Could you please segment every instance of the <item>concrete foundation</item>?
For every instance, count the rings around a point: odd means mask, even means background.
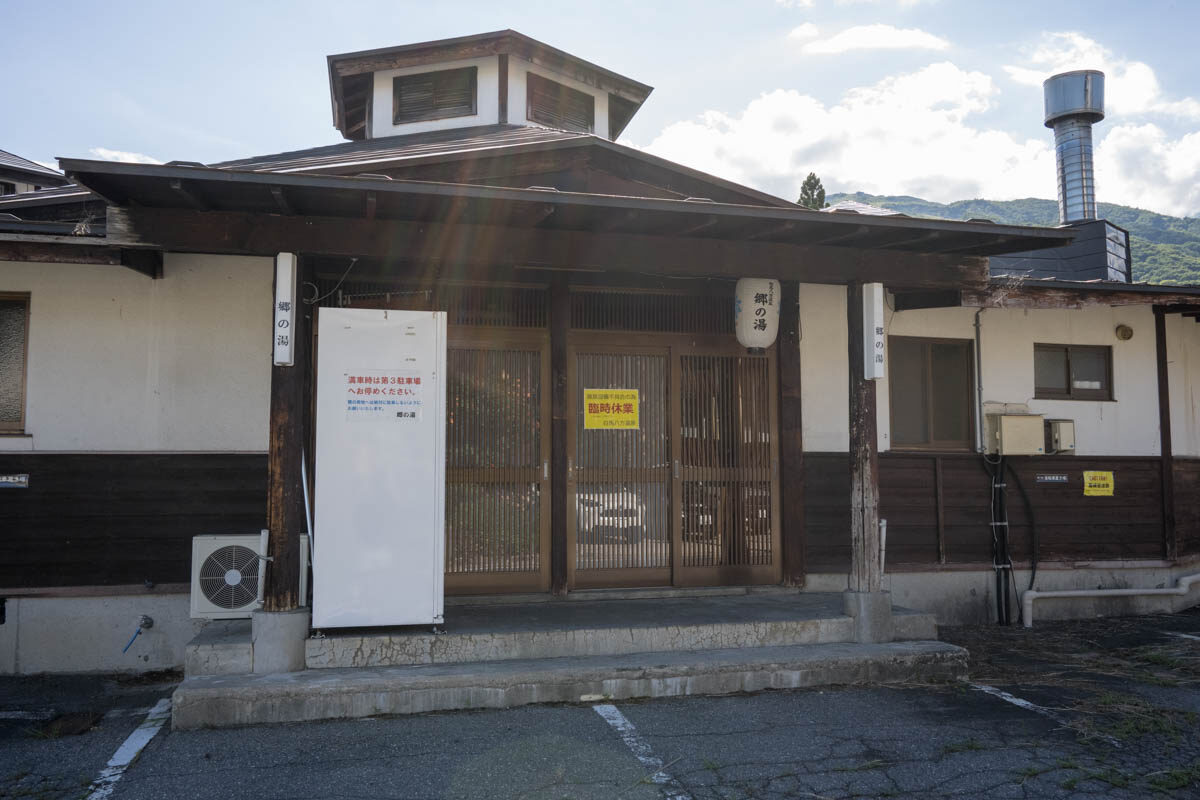
[[[266,674],[294,672],[305,668],[305,641],[308,637],[312,615],[308,608],[300,608],[291,611],[277,612],[255,611],[252,616],[251,640],[253,645],[252,666],[254,674]]]
[[[986,624],[995,622],[995,584],[992,570],[946,568],[938,571],[890,572],[884,576],[884,586],[896,605],[931,613],[941,625]],[[1038,567],[1035,588],[1045,591],[1075,589],[1118,588],[1165,588],[1174,586],[1179,577],[1200,572],[1200,563],[1173,565],[1162,562],[1082,562],[1072,565],[1048,564]],[[1037,619],[1044,621],[1127,615],[1173,613],[1200,604],[1200,585],[1186,597],[1072,598],[1038,600]],[[848,585],[845,573],[814,573],[807,576],[806,591],[844,591]],[[1014,572],[1016,591],[1012,596],[1012,613],[1015,620],[1021,594],[1029,585],[1030,570],[1017,568]]]
[[[846,614],[852,618],[854,623],[854,641],[861,643],[877,643],[893,641],[894,636],[893,616],[890,592],[859,592],[845,591],[843,597]]]
[[[146,593],[138,595],[54,597],[40,596],[8,597],[5,602],[5,622],[0,627],[0,674],[70,673],[75,672],[139,672],[178,667],[183,664],[186,645],[202,629],[203,621],[190,619],[188,594]],[[141,632],[125,653],[121,651],[133,635],[142,614],[154,619],[154,626]]]
[[[666,653],[428,666],[314,670],[290,674],[203,677],[184,680],[172,699],[173,728],[184,729],[349,718],[480,708],[505,708],[534,703],[590,702],[690,695],[711,695],[825,685],[958,680],[966,676],[966,650],[937,641],[879,644],[836,644]]]
[[[185,676],[240,674],[252,673],[254,665],[252,635],[252,625],[250,620],[212,621],[187,645],[184,664]]]

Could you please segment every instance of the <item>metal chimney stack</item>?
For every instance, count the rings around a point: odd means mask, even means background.
[[[1104,119],[1104,73],[1093,70],[1080,70],[1055,75],[1044,81],[1045,125],[1054,129],[1058,180],[1058,194],[1061,224],[1097,219],[1096,208],[1091,125]]]

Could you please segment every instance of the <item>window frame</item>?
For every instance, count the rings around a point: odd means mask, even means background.
[[[573,132],[594,134],[596,129],[596,97],[590,93],[579,90],[560,82],[531,71],[526,71],[526,110],[525,117],[529,121],[563,130],[569,130]],[[589,125],[586,131],[563,127],[561,117],[557,120],[536,117],[534,112],[535,108],[533,102],[534,92],[531,86],[539,81],[552,86],[566,98],[575,95],[586,98],[590,101]]]
[[[1057,344],[1034,342],[1034,399],[1109,402],[1115,401],[1113,374],[1113,347],[1105,345]],[[1075,389],[1071,357],[1073,351],[1081,351],[1102,352],[1104,356],[1105,372],[1104,383],[1102,389]],[[1038,384],[1037,367],[1037,353],[1062,351],[1066,359],[1067,392],[1063,393],[1050,388],[1043,387]]]
[[[478,115],[478,65],[427,71],[394,76],[392,90],[393,101],[392,118],[393,126],[405,125],[420,122],[474,116]],[[431,113],[407,118],[401,118],[401,86],[403,81],[423,77],[450,73],[468,73],[470,86],[468,91],[471,99],[469,112],[457,108],[440,110],[435,107]]]
[[[974,410],[975,388],[973,379],[976,367],[972,340],[943,337],[926,337],[895,335],[888,334],[888,366],[887,370],[889,415],[889,437],[890,449],[894,451],[929,452],[973,452],[975,448],[976,422]],[[967,421],[966,440],[933,440],[934,416],[933,402],[927,402],[925,409],[928,441],[920,443],[897,443],[895,439],[896,419],[895,387],[891,356],[893,339],[921,343],[926,367],[926,397],[933,398],[932,385],[931,344],[951,344],[962,346],[965,354],[965,393],[962,399]]]
[[[0,292],[0,301],[7,302],[23,302],[24,308],[23,345],[21,355],[20,383],[19,387],[20,407],[20,416],[16,424],[0,421],[0,437],[9,436],[23,436],[26,432],[25,428],[27,420],[27,392],[29,357],[29,340],[31,297],[30,293],[10,292]]]

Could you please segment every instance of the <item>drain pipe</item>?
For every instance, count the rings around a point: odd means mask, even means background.
[[[1187,594],[1194,583],[1200,582],[1200,574],[1193,574],[1180,578],[1176,586],[1171,588],[1135,589],[1109,589],[1044,591],[1028,590],[1022,595],[1024,626],[1031,629],[1033,623],[1033,605],[1035,600],[1047,598],[1088,597],[1154,596],[1183,596]]]
[[[977,379],[976,394],[976,418],[977,452],[982,453],[986,452],[983,425],[983,386],[981,348],[981,320],[980,316],[985,309],[981,306],[974,315],[975,352],[975,367]]]

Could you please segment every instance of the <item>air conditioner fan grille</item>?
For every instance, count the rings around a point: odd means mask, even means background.
[[[239,545],[228,545],[215,550],[206,557],[199,571],[199,586],[206,599],[214,605],[225,610],[238,610],[254,603],[258,596],[259,568],[259,557],[252,549]]]

